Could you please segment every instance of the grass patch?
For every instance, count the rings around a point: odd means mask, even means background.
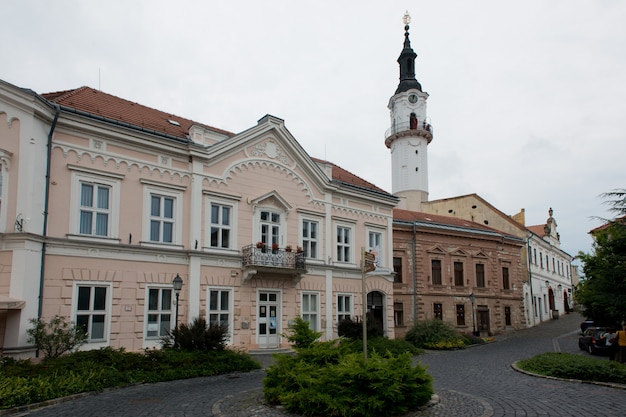
[[[573,379],[586,381],[605,382],[626,384],[626,365],[621,364],[613,361],[604,361],[588,357],[566,353],[557,353],[552,352],[538,355],[528,359],[519,361],[517,365],[520,369],[537,374],[567,379]]]
[[[107,348],[77,352],[46,360],[39,364],[34,364],[27,360],[14,360],[3,357],[0,361],[0,409],[11,408],[85,392],[100,391],[107,388],[121,387],[137,383],[149,383],[253,370],[262,367],[250,355],[229,350],[215,351],[184,351],[172,349],[148,350],[144,353],[126,352],[122,349]]]

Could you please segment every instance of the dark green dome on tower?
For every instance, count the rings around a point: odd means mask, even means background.
[[[409,30],[410,17],[407,11],[403,18],[405,26],[405,37],[403,49],[397,61],[399,63],[400,71],[400,82],[396,91],[395,94],[407,91],[411,89],[416,89],[422,92],[421,84],[416,80],[415,73],[415,59],[417,55],[411,47],[408,30]]]

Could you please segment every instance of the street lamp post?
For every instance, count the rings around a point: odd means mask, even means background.
[[[479,336],[479,331],[478,333],[476,329],[475,312],[475,301],[476,297],[475,297],[474,293],[471,293],[469,297],[470,297],[471,302],[472,306],[472,312],[473,332],[473,336]]]
[[[179,295],[181,288],[182,290],[183,280],[179,275],[177,272],[177,274],[173,280],[172,283],[175,294],[176,305],[175,308],[175,328],[176,330],[178,325],[179,303]]]

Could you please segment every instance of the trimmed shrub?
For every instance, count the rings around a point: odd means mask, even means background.
[[[432,379],[420,365],[414,365],[411,354],[391,355],[382,355],[374,352],[366,362],[360,353],[353,353],[343,344],[325,342],[315,344],[311,348],[300,350],[297,356],[277,355],[276,364],[269,368],[264,383],[265,400],[272,404],[282,404],[289,412],[307,416],[362,417],[379,417],[399,415],[418,409],[429,401],[433,393]]]
[[[307,348],[309,347],[321,337],[322,332],[317,332],[311,329],[308,321],[303,320],[300,316],[295,318],[294,323],[289,325],[288,329],[288,333],[284,335],[289,342],[293,344],[296,350]]]
[[[176,328],[170,331],[167,336],[163,337],[161,341],[162,346],[166,348],[170,347],[177,348],[187,351],[200,350],[198,351],[224,350],[226,346],[229,336],[228,331],[228,326],[224,324],[207,323],[206,318],[198,317],[188,324],[181,324]]]
[[[417,322],[406,332],[405,340],[411,343],[418,348],[435,349],[440,348],[461,348],[465,346],[462,336],[448,323],[442,320],[436,319],[429,319]]]
[[[414,356],[424,353],[423,350],[416,347],[410,343],[402,339],[389,339],[385,337],[377,337],[372,339],[368,339],[367,343],[368,353],[377,352],[381,354],[385,354],[389,353],[395,355],[406,353],[409,353]],[[362,340],[355,340],[349,341],[347,340],[341,344],[347,344],[350,348],[351,351],[355,353],[362,352],[363,348],[363,344]]]
[[[82,327],[73,324],[69,322],[63,317],[57,315],[51,318],[50,322],[46,322],[40,318],[35,318],[28,320],[33,327],[27,330],[28,338],[28,342],[33,344],[43,353],[45,358],[55,358],[67,352],[73,351],[82,345],[87,341],[87,336]]]
[[[341,337],[345,337],[354,340],[363,340],[363,325],[361,320],[358,317],[353,320],[351,319],[344,319],[338,323],[338,335]],[[367,316],[366,330],[368,339],[373,339],[379,337],[383,337],[384,335],[380,321],[376,319],[372,313],[367,313],[366,318]]]

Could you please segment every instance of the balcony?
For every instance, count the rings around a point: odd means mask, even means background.
[[[306,260],[303,252],[289,251],[283,248],[273,249],[266,247],[261,248],[256,245],[249,245],[242,248],[242,266],[243,270],[242,283],[246,283],[254,276],[262,277],[281,278],[291,279],[295,285],[302,277],[307,272],[306,267]]]
[[[411,129],[410,123],[408,122],[398,123],[396,124],[385,132],[385,143],[388,149],[395,138],[406,136],[419,136],[423,137],[427,139],[429,144],[433,138],[433,128],[430,124],[423,122],[419,123]]]

